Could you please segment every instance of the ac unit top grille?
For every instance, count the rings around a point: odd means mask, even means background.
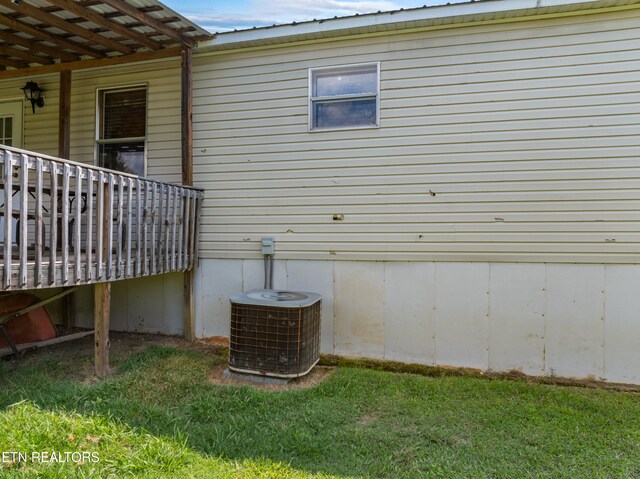
[[[287,307],[307,307],[321,300],[321,296],[315,293],[274,290],[255,289],[242,293],[234,295],[230,298],[232,304],[240,304],[264,306]]]

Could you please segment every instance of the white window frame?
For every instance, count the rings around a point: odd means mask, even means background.
[[[110,144],[121,143],[129,141],[144,141],[144,153],[143,157],[144,165],[144,172],[143,176],[147,176],[148,129],[149,111],[149,87],[148,83],[137,83],[139,84],[116,85],[107,87],[103,87],[96,89],[96,94],[95,107],[96,105],[95,119],[94,164],[99,167],[99,148],[101,144]],[[100,138],[102,124],[101,95],[106,92],[125,91],[138,90],[144,88],[146,93],[145,100],[145,137],[131,137],[105,140]]]
[[[13,116],[12,148],[24,148],[24,113],[25,107],[24,102],[24,98],[16,98],[14,99],[4,99],[0,100],[0,110],[2,110],[2,105],[8,105],[14,114],[2,115],[3,117],[8,116]],[[2,134],[0,139],[4,139],[4,134]]]
[[[308,128],[309,132],[337,131],[359,129],[375,129],[380,128],[380,62],[368,62],[364,63],[309,68],[308,73]],[[313,97],[313,90],[314,73],[320,71],[329,71],[333,70],[337,72],[364,67],[370,67],[375,66],[377,75],[375,99],[376,99],[376,118],[375,125],[358,125],[338,127],[319,128],[313,126],[313,106],[315,102],[326,100],[346,100],[364,98],[371,98],[375,96],[369,93],[361,94],[338,95],[325,97]]]

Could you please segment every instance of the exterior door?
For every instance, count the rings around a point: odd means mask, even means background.
[[[23,110],[24,108],[23,101],[20,100],[16,101],[12,101],[0,102],[0,144],[13,147],[22,148],[23,124]]]
[[[23,101],[19,100],[15,101],[0,101],[0,145],[13,146],[11,147],[22,148],[23,144],[23,112],[24,106]],[[13,195],[13,210],[20,210],[20,200],[19,195]],[[13,226],[12,243],[16,241],[17,219],[13,217],[12,222]],[[4,217],[2,217],[0,223],[0,238],[4,238]],[[3,187],[0,197],[3,205],[5,200],[5,191]]]

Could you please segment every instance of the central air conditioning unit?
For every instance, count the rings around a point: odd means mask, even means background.
[[[231,297],[231,320],[229,369],[233,372],[281,378],[295,378],[308,374],[319,360],[321,307],[321,296],[314,293],[268,290],[251,290]]]

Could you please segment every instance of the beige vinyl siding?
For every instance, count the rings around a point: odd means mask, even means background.
[[[181,84],[179,59],[156,62],[142,63],[99,69],[72,72],[71,123],[71,160],[95,165],[96,103],[98,89],[144,84],[148,86],[147,137],[147,176],[172,183],[181,183]],[[58,127],[59,75],[55,74],[41,77],[28,78],[37,82],[45,91],[45,107],[37,109],[34,115],[29,104],[25,104],[24,125],[24,148],[30,150],[56,156],[58,152]],[[26,79],[0,81],[0,101],[18,98],[23,94],[20,90]]]
[[[38,76],[0,81],[0,101],[25,99],[21,89],[27,81],[35,81],[44,91],[45,107],[36,109],[36,113],[32,113],[31,103],[25,100],[23,116],[23,148],[51,155],[58,155],[58,120],[59,86],[58,74],[54,75]]]
[[[141,64],[133,64],[110,68],[74,72],[72,78],[71,160],[91,163],[95,163],[96,101],[96,90],[104,88],[114,88],[132,85],[148,85],[147,122],[147,176],[165,181],[176,183],[181,183],[181,144],[180,65],[179,60],[166,61]]]
[[[592,15],[381,36],[194,57],[194,165],[196,184],[207,189],[201,232],[201,256],[205,258],[257,258],[261,236],[274,236],[279,259],[601,262],[638,263],[640,254],[640,10]],[[308,68],[377,61],[381,64],[381,129],[308,132]],[[344,221],[333,221],[334,213],[344,214]]]

